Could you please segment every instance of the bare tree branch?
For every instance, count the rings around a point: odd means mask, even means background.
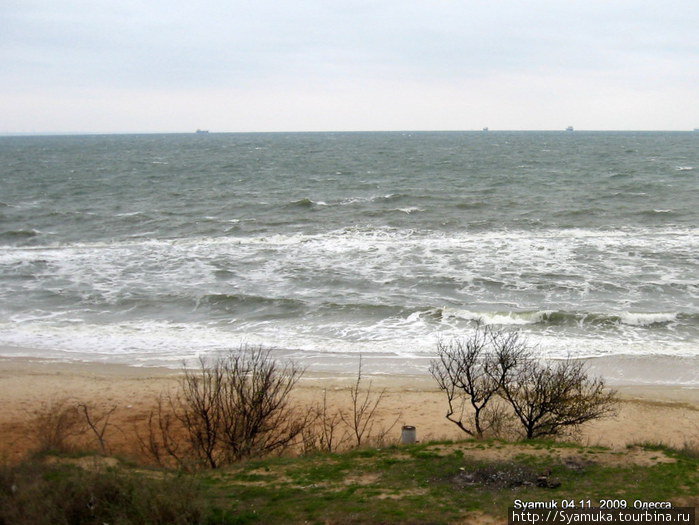
[[[101,449],[102,454],[108,454],[109,452],[106,441],[105,436],[106,431],[109,425],[109,421],[112,415],[116,410],[118,406],[114,405],[109,409],[100,413],[95,414],[94,408],[85,403],[78,403],[77,408],[82,411],[84,417],[87,424],[97,439]]]

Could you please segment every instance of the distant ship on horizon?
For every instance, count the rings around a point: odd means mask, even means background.
[[[484,127],[483,126],[482,131],[486,132],[490,130],[489,129],[488,127]]]
[[[573,126],[568,126],[566,129],[567,132],[571,132],[575,130],[574,129]]]
[[[197,129],[195,133],[198,134],[208,134],[209,132],[209,130],[207,130]]]

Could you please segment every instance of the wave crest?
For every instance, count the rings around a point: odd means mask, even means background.
[[[460,319],[468,321],[479,321],[488,325],[516,326],[521,325],[533,325],[537,324],[555,326],[576,325],[580,326],[587,325],[625,325],[641,327],[648,327],[665,325],[679,321],[691,322],[699,322],[699,315],[665,312],[657,312],[645,313],[637,312],[603,313],[545,310],[489,312],[481,312],[445,307],[430,309],[419,313],[438,319]]]

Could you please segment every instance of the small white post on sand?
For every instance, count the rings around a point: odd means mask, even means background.
[[[417,442],[416,437],[416,426],[407,425],[402,426],[401,440],[401,444],[413,444]]]

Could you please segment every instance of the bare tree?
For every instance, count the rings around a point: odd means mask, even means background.
[[[448,342],[438,341],[437,348],[437,359],[431,362],[430,372],[437,382],[441,390],[446,393],[448,404],[446,418],[466,433],[480,439],[487,431],[502,427],[502,420],[506,417],[496,400],[502,381],[508,377],[510,370],[520,362],[526,349],[519,340],[517,333],[505,333],[493,330],[479,322],[471,336],[465,339],[454,339]]]
[[[488,343],[488,331],[479,327],[470,339],[455,339],[448,342],[437,341],[437,359],[430,364],[430,372],[447,396],[448,407],[446,418],[469,435],[482,438],[484,430],[482,412],[487,409],[488,404],[498,391],[499,385],[486,371],[484,353]],[[473,415],[467,414],[467,404],[473,411]],[[471,422],[466,421],[471,418]]]
[[[378,408],[387,393],[385,388],[377,392],[372,390],[372,383],[370,380],[366,388],[363,387],[362,362],[362,357],[360,355],[356,382],[349,389],[351,401],[351,411],[348,413],[342,411],[340,416],[342,420],[349,428],[357,447],[361,446],[368,438],[372,437],[372,432],[374,431],[375,415]],[[395,421],[387,428],[382,428],[373,437],[383,440],[388,432],[395,426],[400,418],[399,414]]]
[[[495,430],[512,417],[520,422],[527,439],[544,436],[555,436],[589,421],[613,414],[616,398],[615,392],[607,390],[603,379],[588,377],[583,362],[569,359],[556,365],[543,364],[534,358],[531,348],[518,332],[492,329],[479,324],[471,338],[438,343],[438,358],[431,363],[430,371],[440,387],[447,394],[448,408],[446,417],[468,434],[480,438],[488,429]],[[498,397],[506,402],[514,416],[506,414]]]
[[[582,361],[575,361],[569,358],[554,365],[549,364],[545,365],[533,359],[525,360],[501,385],[502,395],[506,398],[523,427],[526,439],[548,436],[555,436],[589,421],[612,415],[615,411],[617,400],[615,391],[607,389],[603,378],[589,378]]]
[[[533,360],[532,351],[527,341],[521,335],[518,331],[495,330],[491,329],[489,332],[489,342],[491,351],[486,361],[485,368],[488,375],[499,385],[500,389],[499,393],[502,394],[502,386],[512,382],[513,378],[522,367]]]

